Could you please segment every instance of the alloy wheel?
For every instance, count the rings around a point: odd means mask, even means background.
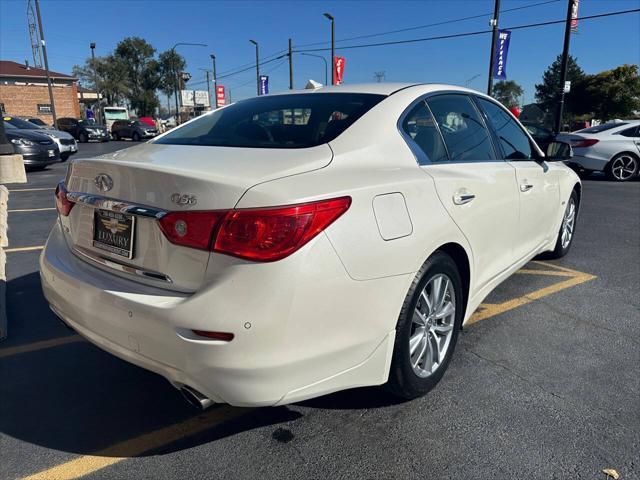
[[[411,331],[409,342],[410,363],[415,374],[419,377],[424,378],[429,376],[435,372],[443,362],[445,358],[450,345],[455,323],[455,307],[456,303],[454,287],[450,278],[444,274],[438,274],[429,280],[422,291],[413,313]]]
[[[561,231],[561,246],[563,250],[567,248],[571,242],[575,225],[575,221],[576,209],[575,202],[573,198],[571,198],[568,205],[564,215],[563,220]]]
[[[635,158],[629,155],[621,155],[613,160],[611,167],[611,172],[613,176],[616,180],[623,181],[629,180],[635,173],[637,168],[637,162]]]

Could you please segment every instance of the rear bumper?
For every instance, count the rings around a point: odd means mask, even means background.
[[[77,258],[66,244],[57,222],[39,259],[44,294],[54,311],[70,326],[99,347],[125,360],[166,377],[174,386],[189,385],[216,401],[241,406],[257,406],[290,403],[351,387],[381,384],[386,381],[393,348],[395,325],[402,301],[412,277],[400,276],[365,282],[352,281],[347,275],[325,236],[321,235],[288,259],[270,264],[253,264],[230,257],[216,256],[211,260],[223,269],[210,275],[202,289],[194,295],[177,293],[146,286],[105,272]],[[236,335],[232,342],[207,341],[193,335],[190,330],[230,331]]]
[[[586,149],[574,149],[572,159],[566,163],[580,167],[587,170],[600,171],[604,170],[609,160],[608,156],[601,155],[596,151],[592,149]]]

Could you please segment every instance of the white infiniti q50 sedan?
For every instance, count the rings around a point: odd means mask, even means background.
[[[571,246],[582,189],[577,175],[556,158],[545,157],[519,122],[495,100],[474,91],[454,86],[379,83],[321,88],[247,99],[202,116],[143,145],[96,158],[74,160],[55,194],[59,216],[40,259],[43,291],[52,309],[66,324],[98,346],[123,359],[164,376],[192,402],[204,408],[217,402],[243,406],[282,405],[353,387],[385,384],[391,391],[406,398],[420,397],[436,385],[451,360],[460,329],[491,290],[540,252],[562,257]]]

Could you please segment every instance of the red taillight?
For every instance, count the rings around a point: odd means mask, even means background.
[[[234,334],[226,332],[217,332],[197,330],[192,330],[193,333],[199,336],[214,340],[219,340],[229,342],[234,339]]]
[[[56,208],[60,215],[64,216],[68,216],[75,203],[68,200],[67,197],[67,191],[64,182],[60,182],[57,186],[55,192],[55,196]]]
[[[198,249],[208,250],[211,244],[214,228],[225,214],[225,212],[215,211],[189,211],[185,212],[171,212],[162,217],[159,222],[162,230],[169,241],[175,244]]]
[[[599,140],[595,139],[575,139],[570,141],[571,146],[575,148],[583,148],[592,146],[599,142]]]
[[[352,202],[350,197],[334,199],[283,207],[260,209],[251,209],[230,211],[225,217],[220,226],[214,242],[214,251],[256,261],[272,261],[279,260],[295,252],[326,228],[346,211]]]
[[[189,247],[213,251],[255,261],[275,261],[284,258],[299,249],[341,216],[350,207],[351,197],[338,198],[282,207],[217,211],[170,212],[160,220],[160,226],[165,235],[172,243]]]

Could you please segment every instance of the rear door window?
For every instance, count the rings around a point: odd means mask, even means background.
[[[469,97],[465,95],[440,95],[427,99],[427,103],[439,127],[445,142],[451,161],[485,161],[497,159],[488,131],[479,113]]]
[[[448,157],[446,148],[432,116],[424,101],[421,101],[407,114],[402,123],[402,129],[406,135],[410,138],[414,145],[418,147],[420,153],[424,154],[427,158],[421,158],[423,155],[416,155],[420,164],[425,164],[431,162],[437,162],[448,161]]]
[[[386,97],[385,95],[346,93],[306,93],[255,97],[241,101],[204,116],[165,135],[153,142],[163,144],[261,148],[306,148],[330,142],[343,132],[358,119]]]
[[[513,118],[503,108],[491,101],[481,98],[477,98],[479,105],[485,113],[487,118],[499,140],[501,148],[504,154],[504,158],[508,160],[525,160],[533,158],[533,150],[529,138]]]

